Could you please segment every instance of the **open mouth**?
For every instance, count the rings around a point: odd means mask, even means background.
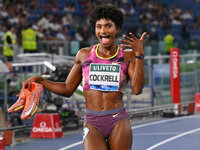
[[[109,42],[110,36],[106,35],[100,35],[101,40],[103,44],[107,44]]]
[[[101,40],[103,38],[109,38],[111,36],[105,35],[100,35]]]

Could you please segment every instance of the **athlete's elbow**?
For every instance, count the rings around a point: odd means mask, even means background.
[[[72,96],[74,92],[74,91],[69,88],[67,88],[64,90],[64,94],[63,92],[62,95],[68,98]]]
[[[73,92],[71,91],[67,91],[69,92],[66,92],[64,96],[68,98],[72,96],[73,94]]]
[[[69,98],[73,95],[71,94],[64,94],[63,96],[67,97],[68,98]]]
[[[145,86],[138,86],[140,87],[136,87],[132,88],[132,90],[133,94],[138,95],[142,93],[143,91],[143,87]]]
[[[132,92],[133,94],[138,95],[142,93],[143,92],[144,84],[145,83],[140,83],[142,84],[135,84],[131,86]]]
[[[136,90],[132,90],[133,94],[137,95],[141,94],[143,90],[141,89],[142,90],[137,89]]]

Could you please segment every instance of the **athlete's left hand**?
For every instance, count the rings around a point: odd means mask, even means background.
[[[124,39],[120,39],[120,41],[125,43],[127,44],[120,44],[124,47],[127,47],[132,49],[135,53],[136,55],[143,54],[144,54],[143,45],[143,41],[144,37],[146,34],[146,32],[145,32],[141,35],[140,39],[136,38],[133,34],[133,32],[132,34],[130,31],[129,36],[125,35],[122,36],[125,38],[126,38],[126,40]]]

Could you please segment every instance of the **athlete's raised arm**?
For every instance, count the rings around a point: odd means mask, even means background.
[[[127,47],[131,49],[131,51],[125,52],[124,51],[126,61],[129,63],[128,68],[128,74],[130,78],[130,81],[132,92],[137,95],[138,94],[142,93],[142,89],[143,89],[145,83],[144,70],[144,62],[143,55],[144,57],[143,42],[144,37],[146,34],[146,32],[144,32],[141,37],[142,38],[138,39],[131,33],[129,33],[129,36],[125,35],[124,34],[124,38],[126,38],[126,40],[124,39],[119,40],[127,44],[122,44],[123,47]]]

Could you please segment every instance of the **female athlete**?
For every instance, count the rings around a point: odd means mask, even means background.
[[[119,33],[122,26],[124,15],[118,8],[110,5],[98,6],[90,13],[90,22],[95,31],[96,36],[99,41],[99,43],[90,47],[80,49],[75,58],[75,62],[73,67],[67,78],[65,83],[52,82],[41,77],[32,77],[25,81],[24,84],[29,86],[31,82],[36,82],[41,84],[48,90],[57,94],[70,97],[82,81],[83,90],[86,103],[86,108],[83,131],[83,137],[84,141],[83,144],[84,150],[131,150],[132,142],[132,131],[128,115],[124,107],[122,98],[128,81],[130,80],[130,83],[132,91],[136,95],[141,93],[144,86],[144,59],[143,40],[146,32],[142,34],[141,38],[137,39],[132,33],[123,36],[124,38],[119,40],[124,44],[117,44],[116,39],[118,33]]]

